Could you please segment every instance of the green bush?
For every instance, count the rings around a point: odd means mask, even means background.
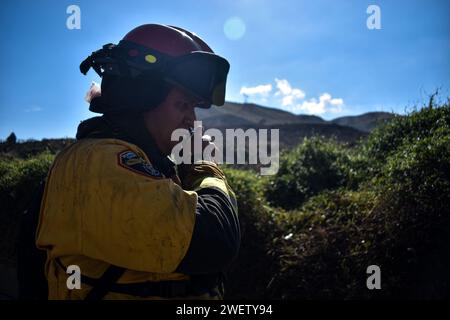
[[[263,191],[264,177],[261,176],[252,171],[246,170],[242,170],[234,169],[230,167],[224,167],[223,170],[227,178],[228,182],[234,191],[235,191],[239,206],[240,211],[245,212],[251,212],[256,210],[265,201],[264,198]]]
[[[239,216],[241,227],[241,245],[238,257],[235,264],[230,269],[226,296],[228,299],[253,298],[260,298],[265,296],[266,287],[275,271],[276,261],[274,256],[269,254],[273,239],[278,233],[274,219],[275,211],[266,205],[266,201],[263,196],[263,189],[266,182],[266,178],[260,176],[253,171],[225,168],[224,171],[228,181],[235,193],[237,198],[239,210]]]
[[[450,212],[448,208],[450,204],[450,132],[448,124],[448,105],[435,109],[424,109],[411,115],[412,119],[405,117],[374,132],[376,139],[371,136],[366,144],[358,148],[364,163],[364,151],[370,150],[372,156],[378,159],[377,174],[369,171],[364,181],[355,192],[346,187],[321,193],[312,197],[296,210],[285,214],[284,218],[277,221],[287,236],[277,237],[272,252],[279,262],[271,287],[270,296],[274,298],[337,298],[341,299],[364,298],[448,298],[450,294],[450,281],[447,273],[450,268]],[[369,291],[366,287],[366,268],[374,263],[382,268],[382,290]],[[412,122],[414,123],[412,135],[416,137],[412,140],[403,128]],[[392,132],[403,132],[404,136],[393,139]],[[388,148],[373,148],[374,139],[378,145]]]
[[[412,297],[442,298],[450,296],[450,279],[447,274],[450,267],[450,251],[448,247],[450,239],[450,129],[445,122],[438,120],[441,124],[440,128],[435,127],[428,136],[412,141],[406,139],[393,155],[387,159],[386,165],[382,167],[381,176],[379,180],[383,193],[382,201],[374,213],[379,221],[377,227],[383,235],[379,240],[380,244],[377,251],[373,252],[378,260],[383,260],[391,280],[389,284],[392,291],[403,296]],[[430,111],[423,111],[424,120],[428,119]]]
[[[45,177],[54,158],[54,156],[48,153],[42,153],[36,157],[23,160],[18,160],[4,159],[0,161],[0,252],[4,259],[10,260],[14,260],[15,254],[15,246],[17,235],[20,216],[27,208],[30,204],[36,192],[40,181]]]
[[[386,158],[397,152],[400,147],[404,144],[414,144],[418,141],[433,135],[436,130],[450,127],[450,113],[449,102],[440,107],[432,107],[414,111],[407,116],[397,116],[389,122],[384,125],[377,128],[370,134],[366,142],[362,143],[362,151],[370,160],[370,168],[377,172],[381,169],[385,162]]]
[[[265,194],[268,200],[272,205],[281,207],[285,209],[294,209],[298,207],[308,198],[325,190],[331,190],[343,186],[356,187],[362,178],[361,170],[365,167],[366,159],[353,152],[346,146],[333,140],[326,140],[316,137],[309,139],[305,138],[302,143],[291,151],[283,154],[280,160],[280,168],[278,174],[271,179],[267,186]]]
[[[345,299],[353,296],[364,297],[356,294],[359,288],[365,288],[365,269],[368,265],[364,257],[374,244],[369,235],[363,232],[362,228],[376,202],[376,194],[371,191],[350,191],[343,189],[331,191],[326,191],[307,200],[302,207],[297,210],[286,213],[284,217],[278,221],[285,232],[282,236],[277,237],[274,242],[274,248],[271,253],[277,257],[278,264],[268,294],[271,298],[294,299]]]

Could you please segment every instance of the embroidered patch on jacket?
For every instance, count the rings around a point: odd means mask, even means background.
[[[118,159],[119,165],[123,167],[136,173],[142,174],[146,176],[161,178],[163,177],[162,173],[158,170],[154,168],[151,164],[147,162],[142,158],[138,156],[135,152],[131,151],[125,151],[118,154]]]

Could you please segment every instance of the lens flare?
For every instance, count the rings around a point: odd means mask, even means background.
[[[246,31],[246,26],[244,22],[241,18],[237,17],[232,17],[228,19],[227,19],[223,27],[226,37],[231,40],[237,40],[243,37]]]

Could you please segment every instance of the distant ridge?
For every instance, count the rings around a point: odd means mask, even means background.
[[[369,132],[381,124],[392,119],[395,115],[391,113],[383,112],[369,112],[360,115],[354,116],[348,116],[336,118],[331,122],[344,126],[348,126],[359,130],[365,132]]]
[[[340,141],[352,143],[365,136],[377,126],[394,117],[395,114],[383,112],[371,112],[360,115],[340,117],[330,121],[326,121],[318,116],[310,115],[297,115],[279,109],[260,106],[255,104],[241,104],[227,101],[223,107],[213,106],[209,109],[196,109],[197,118],[202,121],[205,128],[217,128],[223,132],[228,128],[241,128],[245,130],[250,128],[261,129],[279,129],[280,147],[285,148],[290,148],[298,144],[303,138],[318,135],[326,137],[333,137]],[[44,139],[40,141],[32,140],[25,141],[10,145],[5,142],[0,142],[0,158],[11,158],[15,157],[24,158],[47,150],[52,153],[56,153],[76,140],[69,138],[62,139]]]
[[[340,117],[330,121],[326,121],[319,116],[309,115],[296,115],[289,112],[274,108],[266,107],[255,104],[243,104],[231,102],[227,102],[221,107],[213,106],[209,109],[197,109],[197,115],[198,119],[203,121],[204,127],[227,127],[234,128],[244,126],[269,126],[293,124],[320,124],[333,123],[342,126],[350,127],[366,133],[371,132],[374,128],[395,116],[394,114],[385,112],[370,112],[355,116],[350,116]]]

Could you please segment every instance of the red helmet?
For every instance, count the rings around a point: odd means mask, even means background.
[[[202,51],[212,53],[214,53],[212,49],[202,40],[196,35],[184,29],[178,27],[155,24],[146,24],[135,28],[125,35],[122,41],[128,41],[152,49],[157,50],[162,53],[175,57],[187,54],[196,51]]]
[[[100,76],[109,75],[133,78],[139,78],[141,82],[147,79],[156,77],[165,82],[177,86],[198,98],[202,103],[201,107],[209,107],[212,103],[219,106],[224,105],[226,80],[229,69],[229,64],[227,60],[215,54],[211,48],[201,39],[197,35],[178,27],[155,24],[145,24],[132,30],[116,45],[110,44],[106,45],[100,50],[95,52],[80,65],[81,72],[86,74],[91,66]]]

